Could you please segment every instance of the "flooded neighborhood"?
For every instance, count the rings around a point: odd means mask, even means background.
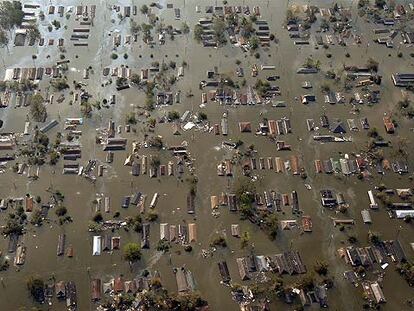
[[[272,310],[414,310],[414,144],[414,0],[305,1],[301,0],[183,0],[148,2],[142,0],[40,1],[0,1],[0,310]]]

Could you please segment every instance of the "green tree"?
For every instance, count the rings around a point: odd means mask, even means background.
[[[56,20],[53,20],[52,23],[53,27],[54,26],[56,30],[60,28],[61,26],[60,22]]]
[[[199,42],[202,40],[203,32],[204,34],[203,28],[200,24],[196,24],[194,28],[194,37],[197,42]]]
[[[69,88],[69,86],[66,79],[62,78],[58,78],[56,79],[52,79],[50,82],[50,83],[56,90],[61,91],[67,88]]]
[[[62,216],[66,215],[67,211],[67,208],[64,206],[59,206],[56,210],[55,212],[57,216],[61,217]]]
[[[54,165],[57,164],[59,157],[60,157],[58,152],[57,152],[53,150],[49,153],[50,160],[49,163],[50,165]]]
[[[157,250],[165,253],[168,252],[171,246],[169,241],[162,239],[164,240],[159,240],[157,246]]]
[[[276,238],[278,231],[278,219],[276,215],[274,214],[266,214],[266,216],[264,218],[264,224],[271,240],[273,240]]]
[[[208,119],[206,118],[208,118],[206,113],[202,112],[199,112],[198,114],[198,118],[200,121],[204,121]]]
[[[315,60],[311,57],[308,57],[305,61],[303,65],[304,65],[304,67],[308,68],[312,68],[319,69],[321,64],[319,60]]]
[[[264,96],[268,91],[270,87],[270,83],[268,81],[264,81],[260,79],[258,79],[255,84],[254,88],[255,88],[259,96]]]
[[[40,303],[44,301],[44,286],[45,286],[44,282],[40,277],[36,277],[32,276],[27,280],[26,284],[29,291],[32,297],[35,301]]]
[[[241,237],[241,248],[243,249],[247,247],[250,241],[250,233],[247,231],[243,232],[243,233]]]
[[[103,221],[103,217],[101,213],[99,212],[97,212],[93,217],[93,221],[97,223],[99,223]]]
[[[320,275],[326,276],[328,272],[328,264],[326,262],[318,260],[315,264],[314,267],[315,272],[319,274]]]
[[[133,262],[140,260],[141,256],[141,252],[140,247],[138,244],[134,243],[127,243],[124,247],[124,258],[126,261]]]
[[[149,111],[150,111],[154,110],[154,106],[155,104],[153,96],[149,96],[147,95],[145,102],[145,109]]]
[[[90,101],[85,101],[81,103],[81,112],[84,117],[90,118],[92,115],[92,105],[88,102]]]
[[[286,23],[292,22],[296,22],[297,20],[297,18],[294,13],[292,9],[288,9],[286,12]]]
[[[39,226],[41,226],[43,221],[42,216],[41,210],[37,208],[37,209],[34,210],[31,216],[30,222],[34,225]]]
[[[367,65],[366,65],[369,70],[376,72],[378,71],[379,63],[375,60],[373,58],[369,58],[368,62],[367,60]]]
[[[131,33],[136,34],[140,32],[141,30],[141,26],[135,22],[133,19],[132,21],[131,19],[130,24]]]
[[[37,122],[44,122],[47,116],[47,113],[45,105],[43,104],[44,100],[42,96],[40,94],[36,94],[31,97],[30,104],[30,113],[33,119]]]
[[[0,47],[4,47],[8,45],[9,40],[5,31],[1,29],[0,30]]]
[[[3,29],[7,30],[11,30],[12,28],[16,26],[20,26],[22,24],[24,16],[24,12],[22,10],[22,6],[21,2],[17,1],[9,2],[11,1],[3,1],[0,5],[0,25]]]
[[[359,8],[363,8],[367,6],[368,4],[369,6],[369,0],[359,0],[358,2],[358,6]]]
[[[151,210],[150,212],[149,210],[147,217],[146,215],[146,220],[152,222],[156,221],[158,218],[158,214],[155,212]]]
[[[235,183],[234,189],[236,196],[241,203],[252,203],[254,199],[254,195],[256,191],[256,188],[254,184],[251,179],[243,176],[238,178]]]
[[[148,42],[151,41],[152,37],[151,36],[151,31],[153,27],[152,25],[144,23],[142,23],[141,26],[141,28],[143,32],[143,40],[144,42]]]
[[[148,6],[144,4],[145,5],[142,5],[140,9],[141,13],[145,15],[148,14],[149,10]]]
[[[182,27],[182,31],[184,34],[188,34],[190,31],[190,29],[187,23],[185,22],[183,22]]]
[[[139,85],[141,81],[140,76],[137,74],[132,74],[130,79],[133,84]]]
[[[214,32],[214,36],[216,41],[218,44],[222,44],[226,43],[225,32],[226,26],[224,21],[220,18],[215,18],[213,21],[213,25],[212,27]]]
[[[9,214],[7,218],[7,220],[6,224],[3,228],[1,233],[7,236],[13,234],[21,235],[23,232],[24,227],[23,226],[17,217],[13,214]]]
[[[383,7],[386,3],[386,1],[384,0],[375,0],[375,5],[379,8],[383,8]]]
[[[380,233],[373,231],[369,230],[368,235],[368,240],[373,244],[378,244],[382,241]]]
[[[133,112],[131,112],[127,114],[126,117],[126,123],[129,124],[136,124],[137,122],[135,115],[135,113]]]
[[[298,287],[305,290],[312,290],[314,287],[314,283],[315,281],[314,276],[308,273],[308,274],[305,275],[301,277],[301,278],[298,282]]]
[[[257,36],[252,36],[250,40],[249,41],[250,48],[253,50],[256,50],[259,46],[259,38],[258,40]]]
[[[154,169],[158,169],[159,165],[160,167],[161,162],[159,157],[155,155],[156,156],[151,156],[150,161],[150,166]]]
[[[172,121],[178,120],[180,118],[180,114],[176,111],[169,111],[167,115],[168,119]]]

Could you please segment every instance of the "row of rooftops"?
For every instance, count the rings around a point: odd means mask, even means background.
[[[306,268],[302,261],[300,256],[297,251],[288,251],[283,253],[267,256],[259,255],[261,256],[256,256],[252,255],[244,257],[240,257],[235,260],[237,264],[240,277],[243,280],[247,280],[252,278],[255,273],[272,271],[277,273],[281,275],[284,274],[302,274],[307,272]]]
[[[321,201],[322,206],[327,207],[334,207],[338,206],[347,205],[342,193],[336,193],[332,190],[328,189],[324,189],[320,191]],[[368,190],[368,195],[370,203],[369,206],[372,209],[378,209],[379,206],[376,202],[374,193],[372,190]],[[412,202],[407,202],[397,203],[399,202],[390,204],[395,208],[401,208],[403,207],[407,209],[412,209]],[[404,195],[398,195],[404,199],[410,197],[411,189],[400,189],[400,191],[404,191]],[[388,195],[394,192],[387,192]],[[387,191],[392,190],[393,189],[387,189]]]
[[[240,5],[232,6],[227,5],[223,6],[214,6],[208,5],[204,7],[204,12],[208,14],[219,14],[219,15],[224,13],[225,15],[238,14],[250,15],[252,13],[249,5],[245,5],[241,6]],[[252,11],[253,9],[253,14],[257,16],[260,16],[260,6],[253,6]],[[199,6],[197,6],[196,11],[196,12],[200,12],[201,11]]]
[[[258,255],[252,255],[237,258],[236,261],[240,277],[243,281],[251,279],[256,274],[271,271],[281,274],[302,274],[307,272],[306,268],[302,261],[298,251],[288,251],[283,253],[268,256]],[[219,272],[224,283],[229,283],[231,279],[230,273],[226,261],[218,262]]]
[[[183,245],[197,241],[197,227],[195,223],[189,223],[184,225],[180,224],[176,225],[175,224],[161,223],[160,226],[160,240],[163,240],[171,242],[179,243]]]
[[[339,255],[344,258],[345,262],[355,267],[357,266],[372,267],[376,264],[382,265],[390,260],[395,263],[400,263],[406,261],[407,259],[406,255],[399,241],[397,240],[387,240],[389,241],[384,241],[372,246],[362,247],[349,246],[338,250]]]
[[[414,73],[395,73],[391,75],[391,78],[395,86],[402,87],[414,86]]]
[[[304,170],[299,160],[299,155],[291,155],[288,159],[284,159],[281,157],[275,157],[273,160],[273,157],[259,157],[258,159],[254,157],[250,159],[243,162],[242,167],[245,174],[250,171],[259,169],[262,170],[268,169],[271,170],[275,169],[276,173],[290,172],[294,175],[299,175]]]
[[[42,80],[43,75],[47,75],[53,78],[58,78],[61,74],[59,67],[40,67],[22,68],[19,67],[15,68],[7,68],[5,74],[4,81],[9,81],[18,80],[20,81],[31,80],[33,81]]]
[[[331,158],[326,160],[321,160],[317,159],[314,161],[315,167],[315,171],[318,173],[324,173],[328,174],[337,173],[342,173],[346,175],[356,174],[361,172],[365,170],[367,166],[367,162],[363,158],[359,157],[355,159],[340,158],[338,159]]]
[[[362,173],[365,178],[371,176],[370,168],[374,168],[378,174],[384,175],[386,171],[392,170],[396,173],[400,174],[405,174],[409,173],[409,169],[408,164],[404,161],[398,160],[391,163],[386,159],[380,161],[375,163],[369,163],[367,159],[362,157],[358,157],[354,158],[341,158],[337,159],[333,158],[322,160],[317,158],[314,162],[315,170],[318,173],[324,173],[328,174],[337,173],[341,173],[347,175],[357,174]]]
[[[46,283],[43,288],[41,293],[42,297],[39,297],[42,303],[46,302],[50,305],[52,304],[52,300],[54,296],[60,301],[65,300],[67,309],[71,311],[77,309],[77,291],[76,284],[72,281],[64,282],[66,281],[60,281],[52,283]]]
[[[100,278],[96,278],[91,280],[91,301],[97,301],[101,300],[103,295],[110,295],[123,293],[134,294],[149,290],[150,286],[148,278],[144,277],[138,277],[131,280],[124,280],[123,276],[119,276],[114,278],[108,282],[103,282]]]

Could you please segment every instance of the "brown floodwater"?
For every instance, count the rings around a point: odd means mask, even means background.
[[[310,46],[295,46],[282,26],[288,1],[229,1],[229,5],[260,5],[263,18],[280,42],[260,51],[260,60],[230,44],[218,49],[204,48],[193,40],[192,33],[167,40],[165,45],[150,48],[140,40],[130,46],[117,48],[118,60],[111,60],[112,37],[108,36],[109,31],[128,32],[129,19],[119,24],[115,12],[108,10],[108,5],[142,5],[145,1],[87,1],[98,5],[88,47],[73,47],[69,39],[75,21],[61,18],[62,25],[68,25],[68,30],[62,31],[66,44],[66,58],[70,59],[68,81],[82,79],[83,69],[92,65],[94,72],[86,82],[94,100],[108,98],[115,93],[114,85],[101,88],[103,67],[125,64],[137,73],[154,61],[188,63],[184,76],[173,86],[172,91],[181,90],[181,103],[159,108],[153,114],[160,117],[168,111],[204,111],[211,123],[219,123],[224,111],[229,113],[229,138],[193,129],[173,136],[171,124],[157,124],[155,133],[161,135],[166,145],[175,145],[187,140],[198,180],[195,215],[186,214],[186,200],[189,184],[174,177],[162,177],[151,179],[147,176],[132,177],[129,166],[122,165],[131,150],[131,142],[144,140],[144,118],[140,117],[136,133],[122,133],[128,140],[128,150],[116,152],[114,162],[106,165],[105,174],[93,183],[78,175],[62,175],[63,159],[53,168],[45,165],[40,168],[40,178],[34,182],[9,170],[0,176],[0,198],[22,197],[27,193],[41,196],[44,203],[49,199],[48,188],[59,189],[65,196],[64,204],[74,222],[60,226],[52,209],[49,213],[51,221],[38,228],[29,225],[27,233],[20,240],[27,248],[26,263],[17,270],[13,265],[7,272],[0,272],[0,310],[29,310],[34,304],[26,289],[26,279],[32,275],[39,275],[45,280],[53,276],[57,280],[74,281],[78,289],[78,310],[92,310],[97,307],[90,299],[90,279],[98,277],[105,281],[121,274],[127,279],[135,277],[145,269],[160,271],[163,283],[172,291],[177,291],[173,268],[184,265],[193,273],[198,289],[214,310],[238,310],[238,306],[231,298],[230,289],[220,284],[217,262],[226,259],[233,282],[244,284],[237,273],[236,257],[248,255],[249,250],[240,248],[240,241],[230,235],[230,224],[240,223],[242,231],[250,231],[255,254],[273,254],[296,248],[310,272],[316,260],[322,259],[329,263],[330,274],[335,280],[335,287],[328,291],[328,302],[331,310],[362,310],[361,287],[355,288],[344,280],[342,273],[350,268],[337,256],[336,249],[348,244],[347,237],[350,233],[357,235],[361,245],[367,245],[367,230],[380,231],[384,239],[399,239],[408,256],[412,258],[413,252],[410,246],[413,227],[400,220],[390,219],[384,207],[372,213],[373,225],[363,225],[360,212],[369,206],[367,191],[382,182],[391,188],[413,187],[408,178],[390,172],[382,178],[373,172],[373,178],[363,181],[350,177],[315,174],[312,160],[338,157],[340,152],[348,154],[366,149],[367,136],[365,131],[352,133],[353,142],[324,144],[314,142],[306,127],[306,118],[314,118],[316,122],[324,111],[332,118],[348,119],[368,116],[371,126],[377,128],[386,139],[396,143],[399,136],[412,140],[413,122],[402,119],[395,135],[386,134],[382,124],[383,113],[393,110],[401,95],[400,90],[392,86],[390,73],[413,71],[414,61],[408,56],[410,49],[403,46],[397,48],[405,53],[403,58],[396,58],[397,47],[392,49],[373,44],[371,37],[373,25],[367,25],[360,17],[354,21],[354,31],[363,33],[362,45],[330,46],[328,51]],[[220,216],[216,218],[211,215],[210,197],[231,189],[241,170],[237,167],[233,178],[217,177],[215,165],[232,154],[220,146],[223,141],[240,139],[247,145],[254,144],[259,156],[287,158],[297,154],[308,174],[306,182],[312,185],[312,190],[307,190],[301,177],[266,171],[257,172],[257,190],[273,189],[283,193],[298,192],[301,211],[313,219],[313,233],[301,235],[298,229],[280,232],[274,242],[255,226],[224,209],[220,209]],[[103,216],[109,220],[115,211],[121,211],[121,217],[137,215],[136,207],[121,209],[121,198],[137,191],[148,194],[147,205],[155,191],[161,195],[155,210],[159,215],[157,222],[151,224],[151,248],[143,251],[143,258],[132,270],[122,258],[121,250],[92,257],[92,234],[87,231],[88,224],[95,212],[92,202],[98,194],[111,197],[112,212]],[[320,87],[325,80],[322,73],[305,76],[296,74],[296,70],[309,55],[321,60],[322,71],[342,68],[344,64],[364,65],[371,56],[380,63],[380,73],[383,77],[380,103],[373,106],[361,105],[360,116],[350,115],[350,104],[325,106]],[[217,66],[220,73],[227,74],[239,81],[234,75],[236,58],[242,62],[248,86],[256,82],[249,74],[252,64],[276,65],[276,71],[259,72],[259,79],[277,73],[282,78],[275,83],[282,89],[280,99],[286,101],[287,108],[273,108],[269,105],[225,107],[213,102],[200,109],[202,91],[198,87],[199,81],[206,79],[206,72]],[[132,88],[116,93],[117,103],[108,109],[94,110],[92,117],[81,126],[82,166],[90,159],[105,162],[105,153],[95,142],[96,128],[105,127],[110,117],[118,124],[124,124],[126,114],[145,104],[145,93]],[[294,131],[282,139],[293,146],[291,151],[278,151],[268,138],[248,133],[240,134],[237,121],[251,121],[254,128],[264,116],[269,119],[290,117]],[[161,255],[155,249],[159,236],[159,223],[179,224],[186,222],[196,222],[198,239],[191,253],[184,252],[182,246],[174,245],[169,254]],[[27,47],[1,49],[6,68],[17,66],[52,66],[59,58],[57,47]],[[327,187],[343,193],[350,205],[346,217],[355,218],[356,224],[342,232],[333,226],[331,219],[336,214],[320,206],[319,190]],[[387,301],[382,310],[407,310],[406,299],[412,297],[413,291],[396,272],[392,263],[386,272],[382,287]],[[179,27],[184,20],[193,28],[199,18],[204,17],[205,13],[196,13],[195,6],[215,5],[214,1],[191,1],[179,0],[172,3],[181,10],[182,21],[174,20],[174,10],[165,8],[159,12],[164,24]],[[52,142],[58,131],[63,132],[64,117],[81,117],[79,104],[69,105],[70,96],[67,91],[65,102],[48,105],[48,119],[60,120],[59,125],[47,133]],[[2,132],[22,132],[28,108],[10,106],[0,111],[0,118],[5,121]],[[227,235],[228,248],[216,251],[211,258],[203,258],[200,250],[208,248],[211,237],[222,231]],[[301,89],[301,81],[310,80],[318,102],[305,106],[294,98],[309,92]],[[56,257],[56,249],[59,233],[66,233],[66,245],[73,244],[74,258]],[[128,242],[140,242],[140,234],[122,229],[114,233],[121,236],[121,246]],[[39,306],[46,310],[65,310],[65,303],[54,301],[52,306]],[[289,207],[277,215],[281,220],[296,218]],[[271,310],[293,310],[291,306],[275,301]],[[164,164],[175,158],[164,149],[159,155]],[[40,85],[41,93],[52,92],[45,78]],[[6,253],[8,240],[0,238],[0,250]],[[329,6],[332,1],[311,1],[314,5]],[[155,150],[141,149],[138,154],[157,154]],[[147,20],[139,13],[134,19],[141,23]],[[386,157],[393,157],[393,151],[389,147],[385,152]],[[332,89],[341,90],[342,85],[331,83]],[[0,213],[1,224],[7,216],[7,211]],[[287,284],[298,277],[284,277]],[[76,5],[76,1],[70,0],[65,6]],[[32,53],[40,55],[34,62],[31,57]],[[184,96],[190,89],[194,97]],[[351,6],[351,1],[343,1],[344,5]],[[326,56],[327,51],[333,55],[329,60]],[[128,52],[128,60],[121,56]],[[410,152],[409,163],[414,163]]]

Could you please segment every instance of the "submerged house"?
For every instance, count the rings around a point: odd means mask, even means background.
[[[251,131],[251,123],[249,122],[239,122],[239,128],[241,133],[250,133]]]
[[[101,236],[94,236],[93,239],[93,250],[92,254],[93,256],[97,256],[101,255]]]
[[[142,226],[142,233],[141,244],[141,248],[146,249],[150,248],[149,233],[150,235],[150,224],[148,223],[144,223]]]
[[[221,261],[223,262],[218,262],[218,266],[220,274],[224,283],[229,283],[231,280],[230,274],[228,268],[226,261]]]
[[[395,127],[393,122],[392,121],[390,116],[384,116],[383,118],[384,126],[386,130],[387,133],[391,134],[395,132]]]
[[[93,301],[97,301],[101,299],[102,293],[102,287],[101,280],[99,279],[93,279],[91,282],[91,300]]]
[[[55,284],[55,290],[56,298],[60,300],[63,299],[67,298],[66,297],[65,282],[61,281],[60,281]]]
[[[330,125],[330,131],[333,133],[337,133],[339,134],[346,133],[346,131],[345,127],[342,123],[341,121],[337,121]]]

